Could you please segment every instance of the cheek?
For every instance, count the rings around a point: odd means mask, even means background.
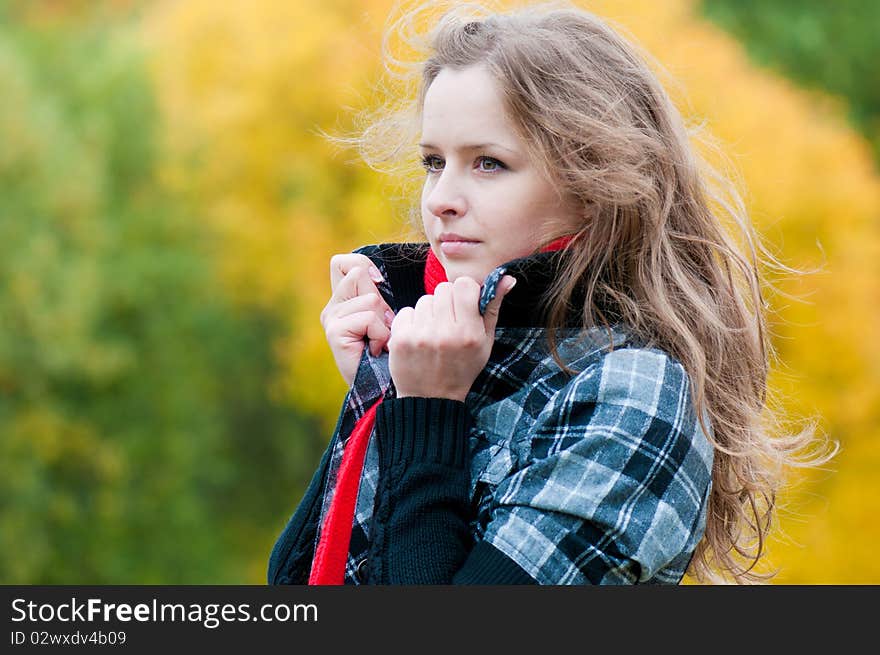
[[[428,210],[426,205],[428,193],[426,187],[423,186],[420,199],[419,210],[420,220],[422,227],[425,231],[427,233],[430,223],[431,214]]]
[[[499,196],[494,206],[502,220],[517,230],[529,232],[535,231],[543,219],[551,215],[551,205],[546,197],[538,193],[536,188],[525,185],[510,188],[507,193]]]
[[[477,211],[478,215],[486,217],[496,225],[519,220],[520,215],[532,213],[529,193],[523,193],[521,186],[512,182],[508,184],[498,186],[490,191],[474,196],[472,206]]]
[[[528,185],[523,185],[522,193],[526,204],[530,207],[532,211],[539,211],[543,213],[555,212],[560,204],[555,192],[555,189],[544,180],[532,179]]]
[[[520,198],[520,213],[527,214],[530,219],[535,231],[539,231],[545,228],[558,229],[564,224],[568,225],[571,212],[564,201],[559,198],[554,189],[542,180],[540,183],[534,182],[529,188],[523,189]]]

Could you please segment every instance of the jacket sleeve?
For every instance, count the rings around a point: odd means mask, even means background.
[[[493,513],[483,538],[517,563],[541,584],[598,584],[679,583],[704,530],[707,501],[710,492],[713,451],[692,410],[689,379],[682,365],[657,349],[622,348],[605,355],[600,362],[577,375],[551,399],[530,431],[528,465],[505,478],[495,491]]]
[[[464,404],[449,400],[408,398],[390,402],[377,416],[381,478],[377,496],[370,556],[370,582],[384,584],[630,584],[640,582],[678,582],[704,530],[705,509],[711,482],[712,450],[690,410],[690,388],[684,368],[661,353],[640,349],[620,349],[577,376],[552,397],[528,433],[528,463],[511,471],[498,485],[483,539],[475,545],[469,542],[469,471],[467,459],[467,431],[472,421]]]
[[[410,397],[385,400],[377,409],[375,435],[379,445],[380,476],[371,528],[371,545],[369,555],[369,584],[535,584],[533,580],[514,562],[489,544],[479,544],[474,549],[470,533],[470,478],[468,448],[468,432],[473,420],[464,403],[447,399]]]

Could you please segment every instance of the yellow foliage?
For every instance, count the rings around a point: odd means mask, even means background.
[[[289,339],[277,347],[288,369],[276,392],[293,396],[304,410],[320,413],[329,429],[334,424],[344,388],[323,338],[318,316],[329,295],[329,255],[369,243],[398,238],[406,228],[388,203],[386,182],[364,167],[337,155],[315,130],[350,127],[348,107],[363,108],[379,68],[381,30],[390,1],[194,0],[162,3],[153,11],[147,32],[155,49],[154,70],[166,123],[167,179],[190,195],[208,230],[219,235],[218,257],[229,285],[242,302],[278,309],[290,318]],[[698,16],[695,0],[584,2],[587,8],[622,25],[664,65],[678,85],[666,80],[675,100],[691,124],[704,119],[742,173],[748,206],[760,233],[783,261],[795,267],[823,266],[822,272],[801,278],[773,280],[782,291],[802,300],[771,294],[773,339],[780,357],[772,376],[773,388],[794,417],[819,414],[821,428],[844,445],[832,471],[804,477],[802,488],[784,499],[783,528],[788,537],[772,547],[781,582],[880,582],[880,561],[874,556],[880,483],[876,425],[880,424],[880,315],[876,307],[880,294],[880,184],[866,144],[846,123],[841,102],[797,87],[778,75],[755,68],[737,42]]]
[[[773,73],[756,69],[739,43],[699,17],[695,0],[658,3],[643,1],[625,3],[605,1],[589,4],[594,10],[625,25],[680,84],[669,88],[689,122],[706,121],[742,174],[748,207],[758,230],[781,260],[794,267],[821,267],[821,272],[800,278],[772,280],[781,291],[796,298],[770,294],[772,335],[779,359],[771,377],[771,387],[793,419],[818,415],[821,429],[842,443],[843,451],[827,472],[812,473],[781,500],[784,507],[798,507],[796,512],[781,511],[782,533],[771,549],[771,560],[780,570],[777,582],[880,582],[880,564],[871,553],[880,531],[871,517],[877,515],[880,484],[873,468],[858,465],[861,460],[878,464],[877,429],[880,416],[880,344],[869,335],[880,334],[880,234],[880,180],[873,167],[867,142],[847,124],[842,101],[802,89]]]
[[[208,229],[220,235],[218,258],[230,290],[244,303],[254,303],[289,316],[291,337],[279,347],[279,355],[287,364],[286,378],[277,382],[277,392],[293,396],[304,410],[323,416],[328,430],[332,428],[345,387],[324,341],[318,315],[329,296],[329,257],[336,252],[348,251],[364,243],[392,239],[399,231],[384,196],[382,180],[363,167],[350,167],[316,131],[350,128],[344,106],[362,104],[361,92],[379,67],[379,33],[388,6],[380,2],[371,14],[371,3],[269,0],[220,2],[196,0],[184,3],[166,2],[154,10],[146,30],[155,49],[154,70],[166,125],[167,180],[192,196]]]

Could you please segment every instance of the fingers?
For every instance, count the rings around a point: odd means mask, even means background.
[[[455,323],[464,326],[470,321],[479,322],[486,331],[494,331],[503,298],[512,289],[516,282],[514,277],[507,275],[498,283],[496,295],[486,308],[489,324],[486,323],[486,317],[479,314],[479,303],[481,292],[481,286],[471,278],[463,276],[456,279],[454,283],[446,282],[438,284],[433,295],[424,295],[417,302],[413,310],[412,320],[417,324]]]
[[[412,324],[414,320],[415,311],[413,307],[405,307],[400,309],[400,310],[394,318],[391,328],[393,332],[396,328]]]
[[[371,293],[380,294],[375,284],[370,278],[367,269],[361,266],[354,266],[341,278],[332,293],[331,299],[337,302],[341,302],[357,296]]]
[[[417,302],[414,308],[414,322],[418,325],[430,325],[433,321],[434,315],[434,311],[433,307],[434,303],[434,297],[431,295],[423,295]]]
[[[370,278],[367,270],[359,266],[355,266],[347,272],[337,285],[325,310],[329,311],[331,307],[361,296],[374,296],[379,301],[375,308],[380,316],[384,316],[386,312],[393,314],[393,310],[383,299],[375,284]]]
[[[365,336],[370,340],[371,353],[376,357],[386,348],[394,315],[382,298],[377,293],[354,297],[344,302],[329,305],[322,314],[321,318],[329,339],[336,337],[347,341],[360,340]]]
[[[479,308],[480,286],[476,281],[471,278],[462,276],[456,279],[452,286],[453,305],[455,314],[461,322],[467,319],[475,320],[479,320]]]
[[[494,329],[487,335],[479,308],[480,288],[478,283],[468,278],[460,278],[452,283],[440,283],[435,289],[433,295],[422,296],[414,306],[400,309],[392,324],[389,345],[389,369],[399,397],[430,396],[464,401],[477,377],[488,361],[494,341]],[[504,282],[503,294],[509,289],[509,282]]]
[[[328,339],[344,345],[349,345],[362,342],[365,335],[368,339],[371,354],[375,357],[380,354],[387,343],[391,333],[390,328],[372,311],[367,310],[346,315],[333,322],[327,332]]]
[[[393,313],[383,299],[377,293],[369,293],[336,303],[332,302],[327,305],[321,315],[321,323],[326,327],[329,321],[338,319],[357,312],[371,310],[389,327],[393,318]]]
[[[402,307],[394,318],[390,327],[391,334],[387,346],[389,351],[394,348],[395,335],[398,335],[402,332],[411,329],[414,322],[415,310],[413,307]]]
[[[368,278],[375,284],[383,281],[381,273],[371,260],[366,255],[355,253],[333,255],[330,261],[331,289],[335,292],[337,286],[342,280],[353,268],[358,267],[362,269],[366,272]]]
[[[381,281],[382,277],[369,258],[359,254],[335,255],[331,260],[331,281],[334,287],[333,294],[321,313],[320,319],[334,354],[352,352],[357,347],[362,347],[361,342],[365,336],[369,341],[369,348],[373,356],[379,356],[387,346],[394,312],[381,295],[375,281]]]
[[[370,351],[373,357],[378,357],[386,346],[389,340],[391,333],[390,326],[383,321],[380,321],[377,315],[373,312],[365,312],[371,315],[365,326],[366,331],[366,335],[368,339]]]
[[[454,303],[454,287],[452,283],[444,282],[437,285],[434,291],[433,298],[433,315],[435,320],[441,320],[445,322],[454,323],[456,319]]]

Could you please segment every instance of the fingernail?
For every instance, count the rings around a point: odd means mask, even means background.
[[[385,280],[376,266],[371,265],[369,268],[369,275],[372,280],[377,283],[383,282]]]
[[[387,310],[384,313],[385,322],[388,327],[390,328],[394,318],[394,314],[391,311]]]
[[[511,291],[517,283],[517,279],[512,277],[511,278],[511,282],[508,283],[507,292]]]

